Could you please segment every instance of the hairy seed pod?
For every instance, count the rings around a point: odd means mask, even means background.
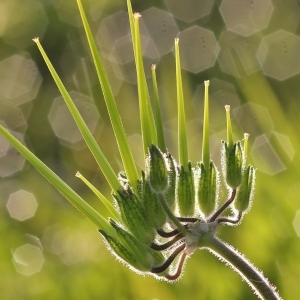
[[[254,195],[255,181],[255,171],[253,167],[249,165],[244,171],[242,176],[242,180],[240,185],[237,191],[236,200],[235,198],[234,205],[235,209],[239,211],[240,212],[245,212],[249,207]]]
[[[194,214],[195,204],[195,194],[194,179],[194,175],[191,167],[191,163],[188,164],[188,168],[186,171],[183,166],[177,171],[176,186],[176,200],[178,204],[179,210],[181,216],[191,216]]]
[[[175,209],[175,197],[176,177],[176,164],[175,160],[170,153],[167,153],[166,157],[168,174],[168,187],[164,195],[166,203],[167,203],[171,211],[174,211]]]
[[[162,193],[167,189],[168,185],[168,175],[165,158],[163,154],[159,149],[159,148],[154,145],[151,145],[148,149],[148,154],[146,158],[146,179],[149,183],[152,190],[157,193]]]
[[[130,231],[140,242],[145,244],[150,245],[154,238],[155,234],[154,228],[150,225],[146,216],[143,205],[139,198],[129,189],[127,190],[123,190],[119,191],[118,195],[112,194],[117,203],[120,209],[121,216],[124,223]]]
[[[227,185],[232,188],[236,188],[241,184],[242,176],[242,172],[244,164],[244,158],[241,143],[239,142],[234,143],[232,147],[229,148],[228,143],[224,141],[223,141],[221,161],[222,165],[224,178]]]
[[[198,170],[197,170],[199,175],[198,179],[197,192],[199,207],[201,211],[205,216],[209,216],[215,209],[217,202],[217,173],[216,168],[212,160],[209,165],[209,169],[205,169],[204,163],[198,163]]]
[[[146,271],[151,269],[153,265],[152,266],[153,261],[151,253],[149,252],[150,248],[149,247],[145,245],[140,243],[135,237],[125,230],[113,220],[109,219],[110,224],[113,226],[117,233],[120,239],[120,242],[132,253],[136,260],[136,264],[138,264],[138,269],[141,270]]]
[[[158,229],[162,227],[165,223],[167,219],[167,216],[162,204],[160,200],[157,195],[150,186],[149,180],[144,182],[144,187],[143,202],[145,210],[146,215],[151,227]]]

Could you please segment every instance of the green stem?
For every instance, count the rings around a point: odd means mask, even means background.
[[[168,216],[171,221],[176,225],[180,232],[186,235],[187,231],[187,230],[178,220],[171,211],[168,206],[165,200],[163,195],[162,194],[158,194],[158,196],[164,209]]]
[[[263,276],[262,272],[258,271],[250,261],[248,260],[236,250],[232,247],[216,237],[212,236],[208,241],[208,246],[212,253],[221,259],[226,261],[247,283],[251,287],[255,293],[260,299],[267,300],[278,300],[282,299],[279,295],[275,290],[275,287],[271,285],[267,279]]]

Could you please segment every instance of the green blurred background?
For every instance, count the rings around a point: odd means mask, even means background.
[[[190,158],[194,164],[201,159],[203,81],[210,79],[212,157],[219,166],[220,139],[226,139],[224,104],[231,104],[235,135],[239,140],[245,131],[250,133],[250,159],[257,169],[256,193],[251,211],[238,227],[223,227],[218,235],[234,246],[255,264],[278,288],[283,299],[298,299],[300,294],[300,227],[299,128],[300,52],[299,1],[177,0],[132,1],[134,10],[142,13],[142,38],[148,75],[152,63],[157,64],[157,73],[168,149],[177,157],[175,72],[173,49],[174,38],[179,36],[182,62]],[[111,256],[93,225],[77,211],[13,149],[0,136],[0,230],[2,239],[0,247],[0,299],[257,299],[238,275],[206,251],[197,251],[188,261],[181,280],[173,284],[158,281],[151,277],[143,277],[132,272]],[[116,172],[122,170],[120,159],[82,28],[75,0],[0,0],[0,121],[28,146],[31,150],[98,210],[106,214],[105,208],[75,175],[78,170],[110,198],[109,188],[84,144],[69,115],[32,38],[39,36],[45,49]],[[133,60],[127,21],[125,0],[82,0],[105,64],[129,140],[139,167],[143,168],[142,150]],[[225,200],[227,191],[220,191],[220,202]]]

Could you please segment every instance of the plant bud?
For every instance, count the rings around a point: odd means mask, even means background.
[[[146,178],[154,192],[160,193],[164,192],[167,188],[168,184],[168,174],[167,170],[166,163],[163,153],[159,150],[159,148],[154,145],[151,145],[148,149],[148,154],[146,158]]]
[[[194,179],[194,175],[191,167],[191,163],[189,163],[188,166],[188,170],[185,170],[183,166],[177,171],[176,186],[176,200],[178,204],[179,208],[180,215],[183,216],[191,216],[194,214],[195,202],[195,194]]]
[[[165,223],[167,219],[167,216],[165,211],[161,203],[161,202],[156,193],[154,193],[150,186],[149,180],[144,182],[144,187],[143,202],[146,214],[151,227],[158,229],[162,227]]]
[[[155,232],[148,222],[142,203],[139,199],[130,189],[126,189],[128,190],[123,190],[119,191],[118,195],[112,194],[117,203],[120,209],[121,216],[124,223],[130,231],[140,242],[148,245],[154,240]]]
[[[221,157],[222,162],[223,174],[226,182],[228,186],[232,188],[236,188],[241,184],[242,176],[242,171],[244,162],[243,155],[242,147],[240,142],[235,143],[232,147],[229,147],[227,142],[223,141],[222,158]]]
[[[237,191],[236,200],[235,198],[234,205],[235,209],[240,212],[244,212],[249,208],[249,204],[250,204],[253,198],[255,185],[255,171],[253,167],[251,166],[247,166],[249,167],[245,168],[242,176],[242,180],[240,185]]]
[[[207,171],[203,163],[198,163],[198,168],[199,176],[197,189],[199,207],[201,211],[205,216],[209,216],[215,209],[217,202],[217,172],[214,163],[211,161],[209,165],[209,169]]]

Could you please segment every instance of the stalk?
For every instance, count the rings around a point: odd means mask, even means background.
[[[247,283],[253,290],[256,295],[261,299],[266,300],[278,300],[282,299],[276,291],[274,286],[271,285],[267,278],[264,277],[262,273],[255,268],[254,265],[236,250],[235,249],[216,237],[212,236],[208,241],[208,247],[211,252],[222,260],[225,260]]]

